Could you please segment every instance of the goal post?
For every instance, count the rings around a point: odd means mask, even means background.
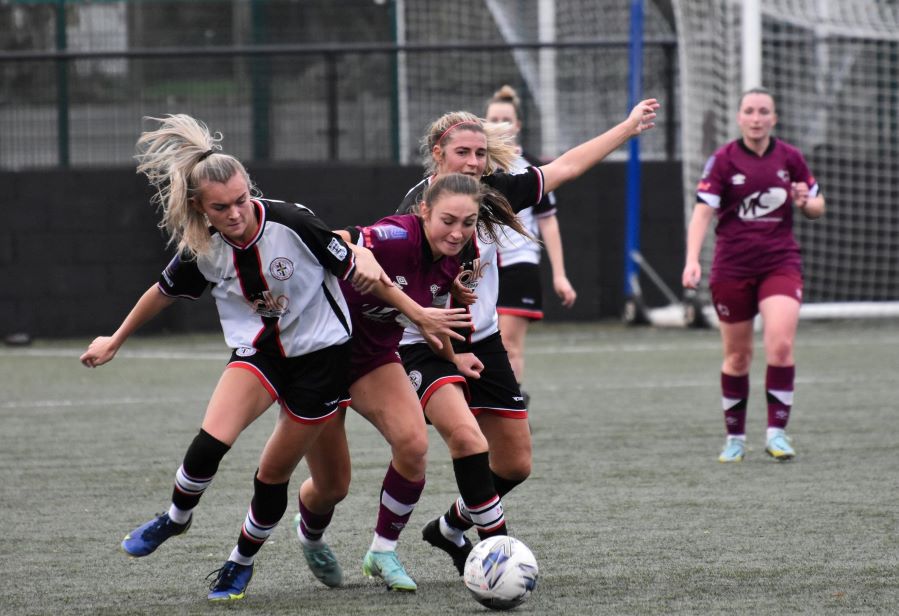
[[[760,84],[775,94],[779,120],[776,134],[802,149],[827,201],[826,217],[813,223],[797,217],[795,232],[802,249],[805,281],[805,302],[801,314],[803,318],[899,316],[899,60],[899,6],[894,0],[753,0],[745,3],[734,0],[672,0],[677,33],[680,71],[684,201],[687,221],[695,201],[694,188],[705,162],[717,147],[738,136],[734,119],[740,94],[747,86],[746,73],[753,64],[743,55],[754,48],[742,36],[752,29],[747,4],[759,5]],[[709,268],[713,238],[709,233],[702,257],[704,271]]]

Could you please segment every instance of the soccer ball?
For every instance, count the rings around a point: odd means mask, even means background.
[[[491,609],[502,610],[514,608],[523,602],[537,586],[538,566],[532,551],[522,542],[509,536],[494,536],[479,542],[471,551],[466,561],[463,578],[465,585],[479,603]]]

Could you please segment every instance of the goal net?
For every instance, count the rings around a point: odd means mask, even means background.
[[[496,49],[410,52],[403,54],[401,71],[405,85],[401,125],[411,127],[402,149],[405,157],[409,151],[417,152],[418,140],[429,122],[448,110],[464,109],[483,114],[486,101],[504,83],[514,86],[522,98],[524,121],[522,139],[527,150],[540,157],[554,157],[622,120],[628,109],[628,33],[631,9],[631,0],[456,0],[449,2],[398,0],[400,41],[412,45],[426,43],[494,44]],[[644,92],[665,93],[675,60],[673,21],[670,14],[670,3],[645,3]],[[666,130],[657,130],[642,139],[643,155],[649,158],[666,157]],[[501,49],[501,45],[530,44],[519,48]],[[626,150],[613,154],[615,158],[626,158]],[[660,128],[671,118],[660,117]],[[534,42],[548,44],[542,50]],[[671,45],[660,44],[660,40],[671,41]]]
[[[823,219],[812,222],[799,218],[794,229],[803,251],[806,303],[803,307],[803,317],[874,316],[899,316],[899,79],[899,2],[895,0],[761,0],[762,85],[775,94],[779,121],[776,134],[802,149],[827,201],[827,213]],[[689,214],[695,201],[695,186],[707,158],[718,146],[738,136],[735,115],[742,88],[741,61],[741,3],[734,0],[672,0],[677,30],[680,66],[682,145],[685,208]],[[703,268],[707,272],[712,253],[709,245],[703,248]]]

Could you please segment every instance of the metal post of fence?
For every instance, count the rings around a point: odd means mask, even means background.
[[[69,120],[68,64],[68,58],[59,58],[56,62],[57,104],[57,128],[58,162],[59,166],[66,167],[70,165]],[[55,17],[56,33],[56,50],[62,52],[67,49],[66,13],[66,0],[57,0]]]
[[[327,128],[328,152],[328,159],[332,161],[338,160],[339,156],[339,137],[340,133],[339,124],[339,113],[337,56],[333,53],[325,53],[326,77]]]
[[[666,62],[665,95],[665,114],[668,118],[665,123],[665,144],[666,160],[670,161],[675,159],[676,138],[676,125],[673,120],[677,113],[675,93],[675,59],[677,51],[676,46],[672,45],[664,46]]]
[[[399,52],[393,52],[391,56],[392,90],[390,110],[391,122],[391,159],[396,162],[400,162],[400,147],[399,128],[400,124],[399,101],[400,94],[399,79]],[[395,44],[399,44],[399,37],[398,8],[396,0],[389,1],[389,19],[391,26],[391,34],[392,40]]]
[[[271,58],[267,55],[253,56],[250,63],[253,88],[251,94],[252,116],[252,132],[253,156],[254,160],[269,160],[271,155],[270,119],[271,105]],[[254,45],[264,45],[266,41],[266,25],[264,0],[252,0],[251,6],[252,40]]]

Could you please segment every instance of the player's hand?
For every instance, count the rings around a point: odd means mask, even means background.
[[[448,336],[453,339],[464,341],[466,337],[453,330],[458,329],[473,329],[471,314],[464,308],[441,309],[437,308],[423,308],[415,323],[421,334],[430,345],[437,349],[442,349],[441,336]]]
[[[660,103],[654,98],[649,98],[642,101],[635,106],[630,113],[626,122],[630,125],[631,129],[635,135],[640,135],[641,133],[654,127],[655,123],[654,121],[657,115],[656,111],[660,108]]]
[[[691,289],[696,289],[701,279],[701,265],[697,262],[688,262],[685,266],[682,275],[682,284],[684,288]]]
[[[795,205],[801,209],[805,207],[808,202],[809,194],[809,188],[806,182],[793,182],[791,185],[791,197]]]
[[[118,350],[118,346],[113,341],[113,337],[96,337],[90,344],[87,350],[80,356],[80,360],[83,365],[90,368],[94,368],[104,364],[112,360]]]
[[[554,289],[557,295],[561,300],[562,306],[566,308],[571,308],[575,303],[577,295],[575,290],[566,276],[558,276],[553,278]]]
[[[472,353],[463,353],[455,355],[454,361],[460,373],[467,378],[478,379],[480,378],[480,373],[484,367],[482,362]]]
[[[354,273],[350,281],[354,289],[358,292],[364,294],[369,293],[374,289],[376,285],[383,284],[386,286],[392,286],[393,284],[391,280],[381,267],[370,250],[361,246],[349,244],[355,255],[355,268]]]
[[[460,273],[454,280],[450,291],[453,298],[458,305],[467,306],[474,304],[477,300],[477,296],[474,290],[470,288],[461,282],[460,277],[465,270],[460,267]]]

